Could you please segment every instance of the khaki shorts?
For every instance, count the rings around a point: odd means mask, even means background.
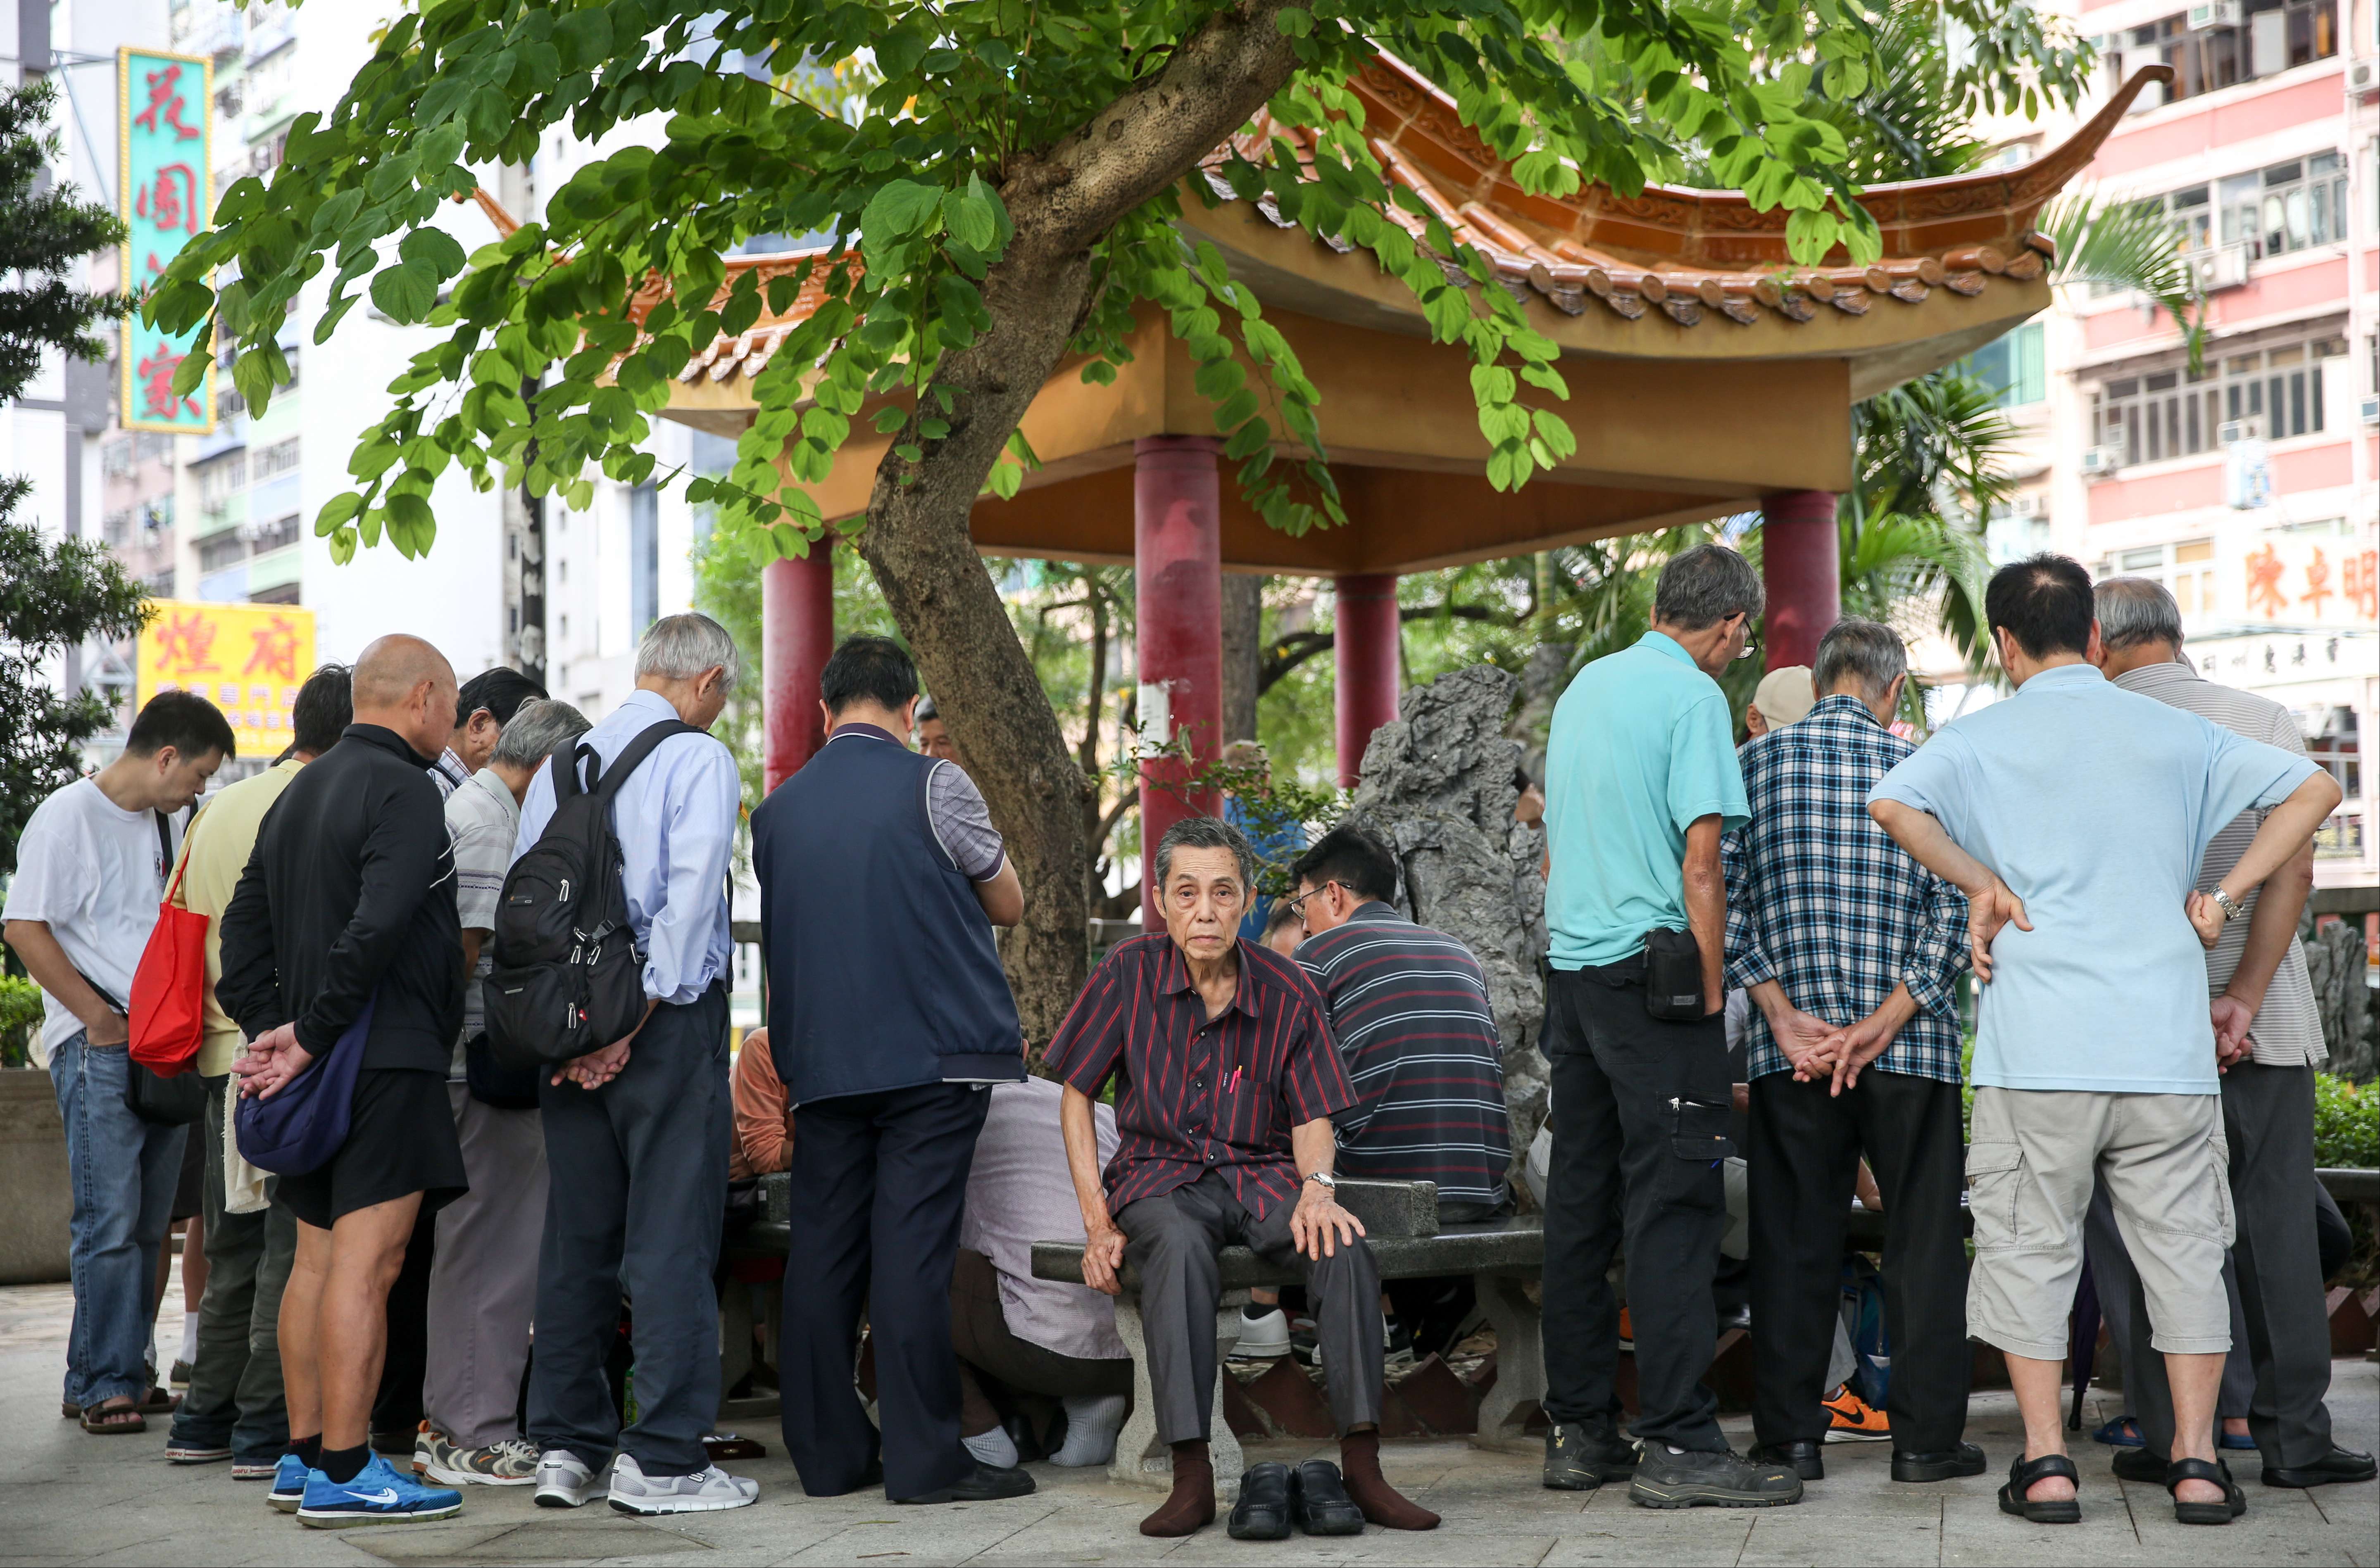
[[[2143,1285],[2155,1349],[2168,1354],[2221,1354],[2230,1347],[2228,1297],[2220,1275],[2235,1230],[2220,1096],[2020,1091],[1986,1087],[1976,1090],[1967,1164],[1975,1251],[1968,1300],[1969,1334],[2012,1354],[2042,1360],[2060,1360],[2068,1352],[2069,1322],[2083,1258],[2083,1224],[2096,1176],[2105,1176],[2118,1224]]]

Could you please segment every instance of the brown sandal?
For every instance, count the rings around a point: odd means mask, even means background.
[[[79,1417],[82,1430],[94,1435],[117,1435],[145,1432],[147,1420],[137,1403],[128,1395],[119,1395],[84,1406]]]

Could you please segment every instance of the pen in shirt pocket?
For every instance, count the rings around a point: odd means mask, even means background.
[[[1226,1092],[1235,1093],[1241,1079],[1243,1068],[1239,1066],[1235,1066],[1226,1083]]]

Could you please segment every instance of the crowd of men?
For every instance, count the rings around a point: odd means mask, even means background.
[[[716,1464],[722,1296],[759,1278],[722,1253],[753,1177],[793,1174],[780,1366],[783,1435],[804,1492],[947,1504],[1030,1493],[1028,1460],[1106,1464],[1134,1386],[1112,1297],[1135,1287],[1171,1492],[1140,1530],[1177,1538],[1213,1523],[1219,1252],[1241,1245],[1304,1284],[1245,1311],[1247,1345],[1318,1362],[1340,1459],[1249,1469],[1228,1525],[1243,1539],[1436,1526],[1380,1468],[1383,1367],[1460,1282],[1383,1282],[1338,1177],[1433,1181],[1445,1224],[1524,1224],[1488,982],[1463,943],[1402,913],[1397,853],[1355,821],[1295,851],[1287,891],[1262,908],[1255,850],[1225,818],[1184,819],[1156,846],[1153,926],[1109,951],[1045,1051],[1025,1039],[993,935],[1022,919],[1025,895],[985,802],[896,642],[852,637],[821,673],[825,744],[750,813],[769,1013],[730,1060],[728,887],[742,799],[734,756],[710,734],[740,674],[729,634],[690,613],[657,621],[638,650],[635,692],[596,724],[508,669],[463,682],[428,643],[392,635],[305,682],[286,754],[200,802],[234,736],[202,696],[164,693],[136,716],[121,757],[42,803],[20,841],[5,935],[47,998],[40,1043],[68,1132],[75,1310],[62,1408],[92,1434],[135,1433],[170,1411],[169,1462],[217,1464],[312,1526],[449,1518],[469,1485],[532,1487],[539,1505],[663,1514],[744,1507],[760,1488]],[[2311,1099],[2322,1047],[2297,935],[2314,831],[2340,797],[2281,708],[2197,677],[2165,590],[2040,556],[1998,573],[1985,608],[2013,694],[1912,743],[1906,649],[1889,627],[1850,619],[1755,697],[1743,746],[1718,677],[1746,650],[1764,605],[1754,569],[1714,544],[1669,563],[1645,637],[1578,673],[1553,712],[1542,787],[1518,775],[1516,815],[1546,831],[1550,1146],[1542,1186],[1548,1488],[1618,1485],[1651,1508],[1795,1503],[1835,1435],[1889,1438],[1896,1482],[1980,1475],[1987,1457],[1964,1437],[1973,1337],[2004,1352],[2026,1429],[1999,1504],[2045,1524],[2080,1517],[2058,1406],[2069,1321],[2086,1252],[2118,1331],[2132,1411],[2116,1472],[2168,1486],[2184,1522],[2226,1524],[2247,1506],[2220,1449],[2255,1447],[2268,1486],[2369,1480],[2374,1461],[2331,1441]],[[620,1035],[530,1071],[490,1038],[516,971],[496,935],[526,857],[591,802],[616,850],[642,1016]],[[128,1000],[162,901],[206,919],[201,1113],[176,1124],[145,1115]],[[205,1285],[186,1393],[158,1387],[151,1326],[184,1139],[202,1140]],[[1878,1412],[1852,1393],[1840,1288],[1853,1197],[1884,1210],[1883,1314],[1893,1369]],[[341,1062],[345,1132],[309,1166],[268,1177],[242,1152],[250,1110],[323,1081]],[[1723,1255],[1742,1260],[1756,1355],[1755,1447],[1730,1452],[1706,1378],[1720,1327]],[[1079,1242],[1082,1285],[1034,1278],[1034,1242]],[[1982,989],[1972,1064],[1963,1061],[1958,995],[1970,965]],[[1621,1339],[1633,1342],[1638,1414],[1619,1399]]]

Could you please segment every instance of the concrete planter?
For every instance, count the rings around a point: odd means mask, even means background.
[[[69,1215],[71,1200],[64,1131],[50,1075],[40,1069],[0,1070],[0,1285],[63,1282],[69,1278]]]

